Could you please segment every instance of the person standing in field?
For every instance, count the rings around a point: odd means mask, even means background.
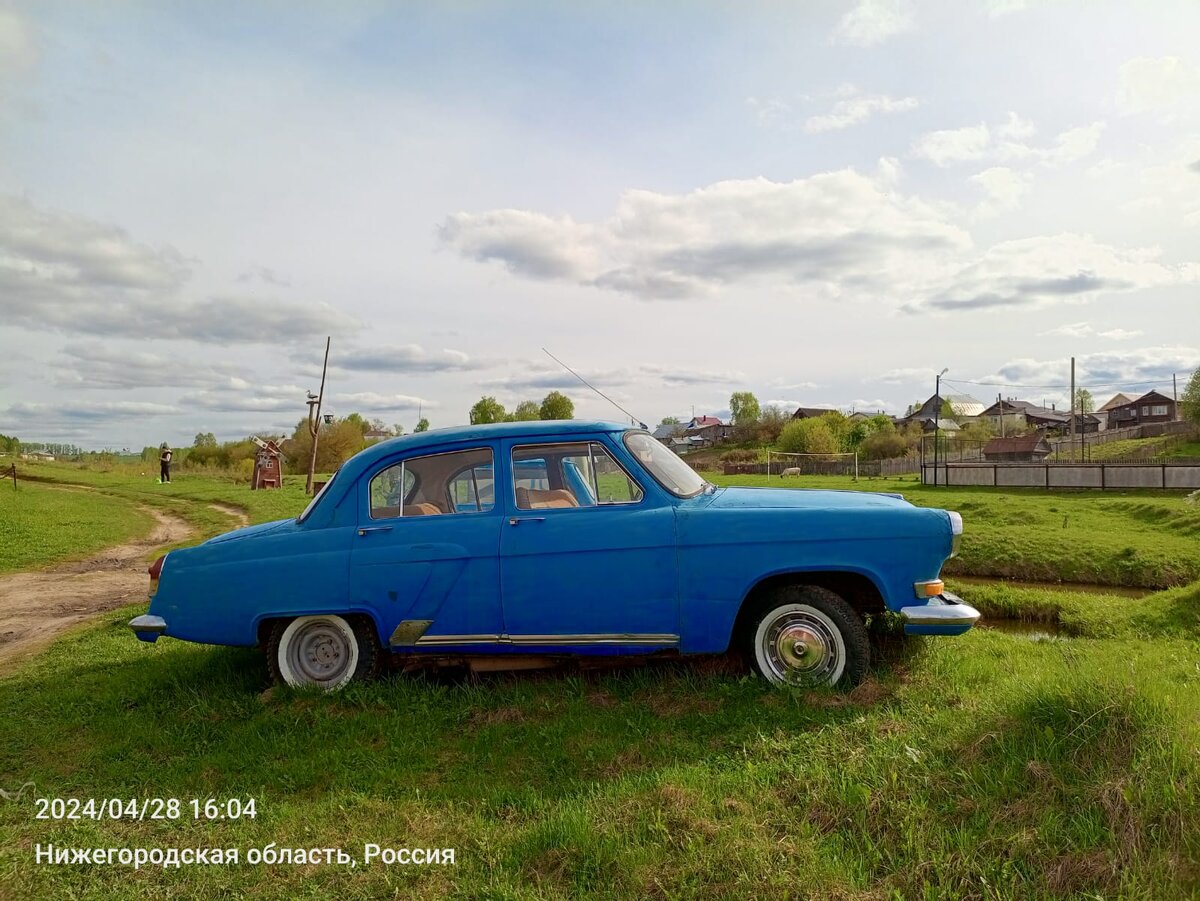
[[[170,466],[172,458],[172,452],[168,445],[164,442],[161,446],[160,453],[160,482],[165,483],[170,483]]]

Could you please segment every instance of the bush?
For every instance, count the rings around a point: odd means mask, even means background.
[[[734,449],[725,452],[720,457],[721,462],[738,463],[748,463],[757,462],[759,458],[759,451],[752,449]]]
[[[838,453],[840,449],[837,438],[825,416],[815,419],[794,420],[783,427],[777,444],[780,451],[791,453],[828,454]]]

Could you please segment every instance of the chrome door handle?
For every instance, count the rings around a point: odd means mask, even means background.
[[[357,529],[357,535],[362,536],[370,532],[390,532],[393,527],[391,526],[373,526],[371,527],[361,527]]]
[[[514,517],[509,519],[509,525],[516,526],[523,522],[541,522],[545,520],[545,517]]]

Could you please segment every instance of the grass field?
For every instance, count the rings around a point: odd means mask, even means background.
[[[647,666],[618,672],[505,675],[460,684],[400,675],[331,696],[267,688],[263,662],[257,652],[133,640],[123,623],[142,606],[121,610],[70,636],[0,684],[0,787],[11,792],[32,781],[20,801],[0,801],[0,897],[523,898],[743,898],[767,896],[833,898],[1193,897],[1200,888],[1200,581],[1139,599],[1057,590],[972,585],[962,591],[988,615],[1057,623],[1070,638],[1041,641],[980,629],[960,638],[885,643],[867,683],[851,694],[770,690],[725,661]],[[1026,577],[1061,566],[1089,582],[1167,584],[1196,564],[1197,512],[1177,495],[1077,495],[923,488],[912,481],[858,483],[964,512],[968,532],[959,572],[988,574],[999,556]],[[34,846],[229,848],[266,847],[342,847],[361,862],[355,869],[321,864],[153,867],[34,865]],[[256,798],[254,820],[137,822],[37,821],[33,797]],[[456,865],[423,867],[362,863],[364,844],[456,849]],[[173,486],[178,504],[240,501],[243,488],[198,480]],[[1092,559],[1128,547],[1135,567]],[[103,489],[136,495],[141,488],[106,484]],[[803,480],[844,487],[845,480]]]
[[[15,491],[10,482],[0,482],[0,573],[29,569],[86,556],[103,548],[146,534],[153,525],[153,518],[127,500],[88,491],[72,491],[20,480]]]

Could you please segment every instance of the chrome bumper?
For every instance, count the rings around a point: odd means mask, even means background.
[[[146,614],[134,618],[128,624],[141,641],[154,642],[160,635],[165,634],[167,627],[166,621],[162,617]]]
[[[905,634],[956,635],[968,631],[981,617],[979,611],[964,603],[960,597],[948,592],[943,593],[925,604],[904,607],[899,612],[904,621]]]

